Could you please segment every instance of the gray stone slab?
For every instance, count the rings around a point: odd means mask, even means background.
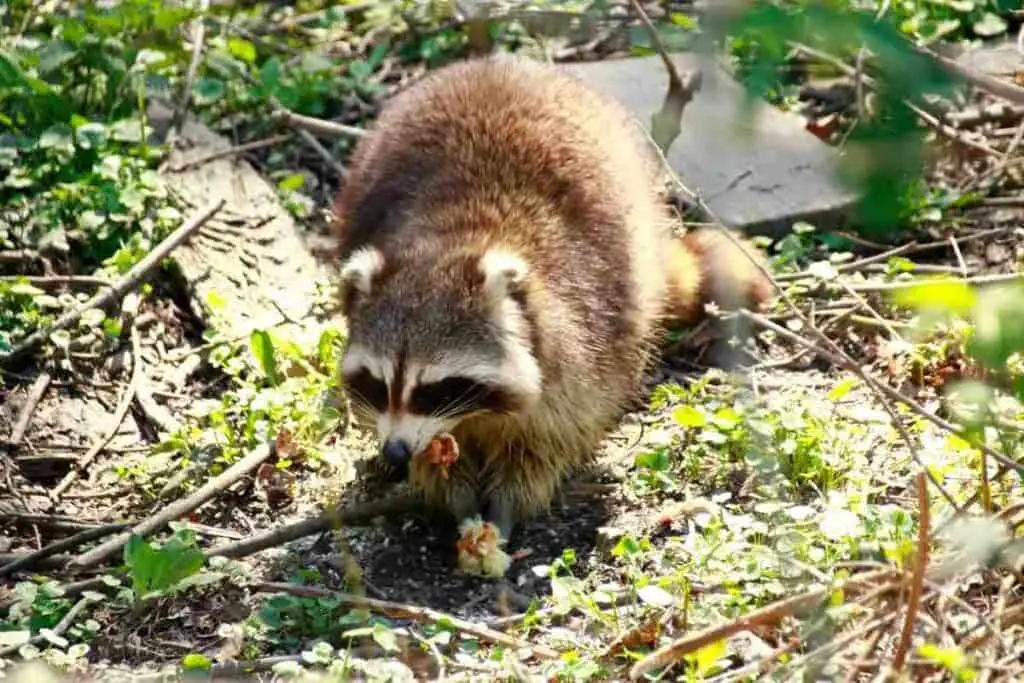
[[[704,84],[683,113],[681,133],[666,155],[669,163],[688,187],[697,192],[724,223],[745,233],[778,236],[787,233],[795,221],[807,221],[824,230],[841,227],[857,199],[855,192],[841,184],[835,174],[838,155],[831,147],[805,130],[803,121],[766,103],[756,103],[754,116],[746,120],[742,109],[744,98],[742,87],[711,59],[688,53],[673,56],[681,71],[700,67]],[[649,129],[651,116],[661,108],[668,85],[667,74],[660,57],[641,57],[562,65],[566,70],[617,99]]]
[[[956,59],[958,63],[975,71],[994,76],[1007,76],[1015,74],[1019,71],[1024,70],[1024,55],[1018,47],[1015,38],[1002,38],[984,42],[979,45],[968,48],[960,52]]]

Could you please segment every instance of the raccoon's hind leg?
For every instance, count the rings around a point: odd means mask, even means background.
[[[526,452],[505,455],[489,461],[485,472],[484,517],[482,522],[466,523],[463,528],[463,539],[483,539],[477,555],[480,572],[493,577],[503,577],[512,561],[504,548],[510,539],[517,521],[549,508],[563,473],[551,460]]]

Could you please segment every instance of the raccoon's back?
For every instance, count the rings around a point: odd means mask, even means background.
[[[591,332],[582,343],[598,356],[626,352],[646,335],[664,294],[666,214],[659,192],[658,162],[636,124],[624,109],[551,66],[506,56],[465,62],[444,68],[392,99],[352,158],[350,172],[336,208],[343,257],[369,243],[388,253],[436,243],[511,246],[526,257],[553,297],[566,302],[577,313],[575,323]]]

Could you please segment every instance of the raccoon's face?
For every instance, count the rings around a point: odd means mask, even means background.
[[[385,459],[402,473],[412,457],[424,451],[432,439],[470,417],[489,413],[510,415],[527,408],[540,394],[541,374],[531,342],[534,337],[526,301],[529,270],[523,259],[502,250],[435,255],[417,254],[408,258],[386,256],[373,247],[356,250],[342,269],[343,306],[349,322],[349,338],[341,363],[342,382],[360,419],[374,423]]]

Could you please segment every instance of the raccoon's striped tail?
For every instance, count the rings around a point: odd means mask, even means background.
[[[734,310],[745,307],[755,311],[763,310],[769,306],[773,297],[772,283],[758,265],[764,263],[762,256],[752,245],[733,239],[714,228],[702,228],[688,233],[671,244],[669,293],[665,311],[666,323],[690,327],[706,318],[705,305],[713,302],[720,310]]]

